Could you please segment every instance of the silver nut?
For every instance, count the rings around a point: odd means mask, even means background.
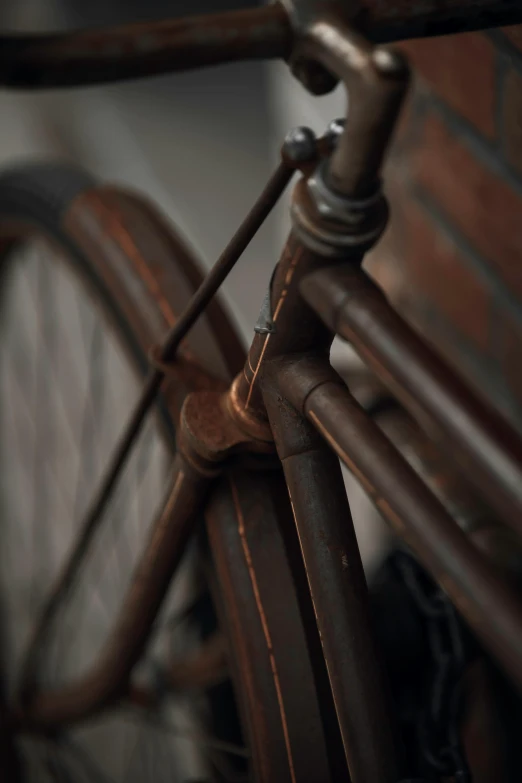
[[[323,182],[318,178],[316,174],[312,174],[307,181],[307,188],[317,210],[323,217],[331,219],[335,217],[335,212],[325,198]]]
[[[337,144],[338,140],[342,133],[343,133],[346,121],[344,118],[338,118],[333,120],[328,124],[325,135],[329,143],[333,147]]]
[[[283,149],[283,153],[291,160],[297,163],[302,163],[313,159],[317,153],[317,140],[315,134],[312,129],[304,126],[300,126],[292,129],[288,132],[284,140]]]
[[[319,214],[327,220],[332,220],[337,222],[341,222],[348,226],[355,227],[362,222],[364,218],[364,214],[350,208],[350,203],[343,200],[342,197],[337,197],[326,188],[320,173],[317,172],[308,178],[307,185],[309,193]]]
[[[327,185],[325,178],[327,161],[323,161],[308,179],[307,184],[308,192],[319,214],[327,220],[342,223],[351,229],[356,229],[368,219],[368,210],[373,209],[383,198],[379,187],[375,192],[365,199],[355,199],[337,194]]]
[[[374,50],[372,56],[373,62],[381,74],[399,74],[405,71],[406,67],[404,59],[397,51],[379,47]]]

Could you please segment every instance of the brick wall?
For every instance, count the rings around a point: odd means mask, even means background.
[[[507,28],[502,30],[409,42],[402,46],[418,75],[399,126],[386,177],[387,189],[392,205],[392,221],[382,243],[368,260],[368,269],[379,278],[400,307],[460,371],[469,378],[494,404],[522,429],[522,28]]]

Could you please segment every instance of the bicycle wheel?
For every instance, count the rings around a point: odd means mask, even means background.
[[[97,186],[85,173],[63,165],[34,165],[13,170],[0,177],[0,238],[2,283],[0,305],[0,457],[2,537],[0,579],[2,647],[2,681],[6,726],[29,632],[77,532],[82,515],[136,396],[151,347],[159,342],[202,277],[198,266],[182,241],[141,197],[118,189]],[[174,690],[165,675],[170,659],[196,660],[205,634],[220,643],[206,589],[207,570],[202,578],[196,539],[190,548],[166,596],[136,674],[136,693],[148,696],[129,706],[125,700],[82,722],[14,735],[15,754],[6,751],[4,762],[12,765],[11,778],[32,781],[60,780],[163,781],[237,777],[251,770],[256,780],[297,780],[295,770],[311,765],[298,780],[328,780],[333,755],[323,737],[329,724],[312,673],[314,667],[284,542],[276,526],[272,495],[262,487],[273,479],[260,475],[255,482],[263,515],[264,544],[273,547],[276,566],[288,589],[284,598],[268,595],[265,615],[290,618],[291,633],[276,632],[274,645],[292,645],[312,679],[301,695],[291,671],[283,688],[273,663],[286,652],[267,643],[255,658],[244,657],[245,640],[250,640],[244,612],[236,611],[233,633],[227,611],[221,614],[230,672],[242,672],[235,680],[244,728],[233,738],[248,743],[246,748],[227,741],[235,715],[219,654],[202,659],[208,664],[195,688]],[[79,677],[94,663],[109,633],[147,535],[164,501],[178,412],[187,391],[224,385],[242,367],[243,350],[230,321],[216,300],[185,341],[175,375],[139,437],[87,557],[65,598],[38,660],[38,688],[56,690]],[[230,581],[238,572],[237,552],[223,551],[210,578],[216,605],[237,604],[237,586],[230,591]],[[306,714],[315,740],[313,751],[289,725]],[[245,608],[259,600],[258,586],[251,578],[239,603]],[[214,538],[231,517],[226,508],[213,512]],[[277,713],[268,739],[263,733],[274,709]],[[268,682],[272,688],[247,688],[248,683]],[[265,721],[251,720],[256,713],[263,713]],[[283,691],[287,706],[281,722]]]

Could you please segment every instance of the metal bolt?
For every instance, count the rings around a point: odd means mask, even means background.
[[[285,137],[283,147],[283,153],[291,160],[297,163],[302,163],[312,159],[317,155],[317,142],[315,134],[312,129],[304,126],[300,126],[290,130]]]
[[[343,118],[338,118],[331,121],[327,127],[325,135],[328,141],[333,148],[336,145],[338,140],[344,129],[346,120]]]
[[[290,68],[292,73],[303,85],[308,91],[315,95],[322,95],[332,91],[338,82],[338,78],[334,76],[322,66],[316,62],[298,57],[290,60]]]
[[[374,63],[382,74],[398,74],[406,70],[405,62],[402,56],[397,52],[383,48],[376,48],[373,53],[372,58]]]

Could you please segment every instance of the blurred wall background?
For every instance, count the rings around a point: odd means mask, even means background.
[[[373,258],[372,274],[378,275],[403,311],[458,370],[515,426],[522,430],[522,271],[522,26],[512,27],[402,43],[401,47],[412,63],[416,76],[388,164],[386,184],[393,203],[391,226]]]
[[[268,110],[269,77],[262,63],[237,64],[108,87],[48,92],[42,95],[0,94],[0,162],[4,164],[34,154],[70,158],[106,180],[122,182],[146,192],[178,225],[206,264],[214,261],[263,186],[275,163],[271,151],[271,120]],[[0,25],[3,30],[50,30],[79,28],[219,11],[221,3],[211,0],[182,1],[142,0],[104,2],[100,0],[21,0],[0,4]],[[243,332],[250,333],[253,313],[258,312],[276,251],[274,242],[275,218],[251,247],[226,288]],[[227,0],[222,9],[241,8],[242,0]]]

